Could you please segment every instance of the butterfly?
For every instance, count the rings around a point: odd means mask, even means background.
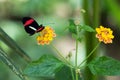
[[[41,31],[46,27],[41,24],[40,26],[33,18],[29,17],[23,17],[22,22],[24,26],[25,31],[30,35],[32,35]]]

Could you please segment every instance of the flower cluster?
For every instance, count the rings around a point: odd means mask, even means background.
[[[102,40],[105,44],[112,43],[112,40],[114,37],[112,33],[114,32],[109,28],[106,28],[102,26],[99,27],[101,28],[96,28],[96,32],[97,32],[96,36],[99,40],[101,42]]]
[[[39,36],[37,36],[37,43],[40,45],[48,44],[52,41],[55,36],[56,38],[56,34],[55,34],[53,29],[51,27],[47,26],[41,31]]]

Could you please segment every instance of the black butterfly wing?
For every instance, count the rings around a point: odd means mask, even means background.
[[[39,25],[38,24],[33,18],[29,17],[24,17],[22,20],[25,30],[25,31],[31,35],[35,34],[35,32],[39,29]]]

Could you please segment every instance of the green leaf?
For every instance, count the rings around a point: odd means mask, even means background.
[[[66,66],[64,66],[57,72],[56,72],[55,76],[55,80],[72,80],[72,77],[70,68]]]
[[[82,37],[80,35],[79,37],[74,33],[72,33],[72,38],[73,38],[81,42],[82,41]]]
[[[37,61],[35,61],[31,63],[25,68],[24,73],[25,74],[29,76],[40,77],[53,77],[55,72],[57,72],[63,65],[63,63],[53,56],[49,55],[44,55]]]
[[[95,30],[91,27],[87,25],[82,24],[78,27],[81,27],[79,28],[89,32],[95,32]]]
[[[81,30],[87,31],[90,32],[95,32],[95,30],[91,27],[87,25],[83,24],[78,25],[79,27],[79,32],[81,32]],[[69,20],[69,31],[72,33],[76,34],[77,33],[76,30],[76,25],[74,24],[74,20]]]
[[[70,27],[69,25],[69,30],[71,33],[75,33],[76,35],[76,31],[75,27],[77,26],[72,25]]]
[[[77,39],[78,39],[77,35],[74,33],[72,33],[72,38]]]
[[[71,72],[71,68],[65,65],[57,72],[56,72],[55,76],[55,80],[73,80]],[[74,78],[75,78],[75,69],[72,69]],[[82,77],[81,79],[79,74],[78,76],[78,80],[83,80]]]
[[[97,58],[91,61],[88,65],[89,68],[94,75],[120,75],[120,61],[116,60],[112,58],[103,56],[104,57]]]
[[[70,19],[69,22],[69,30],[71,33],[75,33],[76,35],[76,27],[74,23],[74,20]]]

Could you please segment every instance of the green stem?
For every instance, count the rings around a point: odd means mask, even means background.
[[[102,42],[99,42],[95,47],[84,60],[80,63],[78,67],[79,67],[91,56],[100,44]]]
[[[72,80],[75,80],[74,74],[72,68],[70,68],[72,77]]]
[[[76,48],[75,61],[75,69],[77,72],[78,67],[77,69],[78,66],[77,64],[78,52],[78,40],[76,38]],[[78,28],[80,27],[76,26],[77,36],[78,38],[79,36],[79,29]],[[75,71],[76,75],[76,80],[78,80],[78,73],[76,72]]]
[[[84,3],[83,7],[86,11],[86,13],[84,15],[84,20],[85,24],[92,26],[92,28],[95,28],[99,26],[100,14],[99,16],[100,12],[100,2],[101,4],[100,0],[92,0],[90,1],[94,4],[91,5],[89,2],[89,0],[83,0],[83,5]],[[92,52],[90,51],[93,50],[97,43],[96,44],[97,41],[95,37],[94,38],[95,34],[91,33],[90,35],[90,33],[86,33],[86,56],[90,54],[88,53]],[[98,77],[92,74],[88,68],[87,66],[85,69],[85,76],[86,76],[85,80],[97,80]],[[90,56],[90,58],[86,60],[86,63],[89,63],[89,61],[96,57],[97,53],[95,51],[94,54]],[[93,12],[92,17],[90,15],[90,11],[92,11]],[[90,6],[91,8],[92,9],[89,8]]]
[[[75,80],[74,74],[72,68],[70,68],[71,70],[72,80]]]
[[[61,60],[70,67],[72,68],[74,66],[68,61],[67,60],[61,53],[60,53],[56,47],[55,48],[53,44],[51,44],[51,46],[58,54],[59,57],[60,55]]]
[[[74,73],[72,68],[70,68],[72,77],[72,80],[75,80]],[[69,58],[69,63],[70,61],[70,56]]]
[[[0,39],[7,45],[11,48],[17,53],[19,54],[17,55],[19,55],[24,59],[26,60],[24,61],[31,62],[31,58],[17,45],[12,38],[10,38],[0,27]]]
[[[91,23],[90,19],[91,19],[90,15],[89,4],[89,0],[83,0],[83,9],[85,9],[86,13],[83,15],[85,24],[90,25],[91,25]]]
[[[75,72],[76,74],[76,80],[78,80],[78,73],[76,72],[77,70],[77,68]]]
[[[99,26],[99,21],[100,23],[99,19],[100,21],[100,0],[93,0],[93,24],[94,28],[95,28]]]
[[[18,68],[19,67],[16,67],[9,57],[8,57],[4,51],[3,52],[1,48],[0,51],[0,60],[8,66],[21,80],[27,80],[25,78]]]

